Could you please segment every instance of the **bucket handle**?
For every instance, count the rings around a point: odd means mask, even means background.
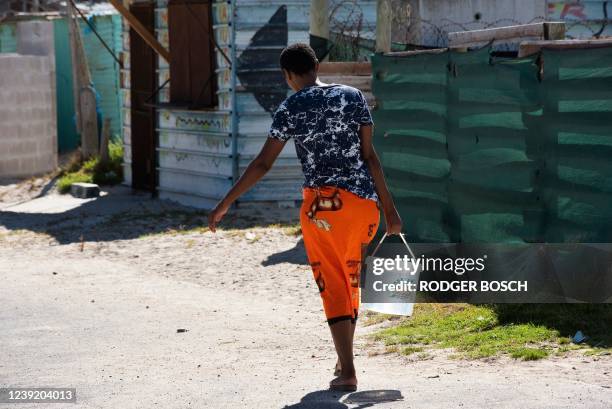
[[[402,241],[408,250],[410,254],[413,259],[417,259],[416,258],[412,250],[408,244],[404,236],[404,233],[399,233],[399,235]],[[372,257],[376,254],[383,242],[386,238],[389,235],[385,232],[381,238],[381,239],[375,248],[371,255]]]

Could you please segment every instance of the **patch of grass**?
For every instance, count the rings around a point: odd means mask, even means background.
[[[377,324],[388,321],[392,321],[401,319],[399,316],[368,311],[365,311],[363,315],[364,315],[363,325],[366,326],[376,325]]]
[[[554,353],[554,355],[559,356],[565,356],[571,351],[584,349],[584,346],[573,344],[569,342],[565,343],[566,338],[561,338],[558,343],[559,345]],[[583,353],[587,356],[589,351],[588,350]]]
[[[525,347],[523,348],[517,348],[511,351],[510,354],[512,358],[526,360],[524,361],[538,360],[544,358],[548,356],[548,351],[541,349],[529,348]]]
[[[580,345],[584,347],[594,347],[603,349],[612,347],[612,304],[500,304],[491,306],[498,317],[500,324],[525,323],[556,329],[560,334],[559,344],[569,344],[576,331],[579,330],[589,337],[585,343]]]
[[[271,224],[265,227],[272,228],[277,228],[281,230],[285,235],[291,236],[298,237],[302,235],[301,226],[299,223],[290,224],[286,224],[274,223],[276,224]]]
[[[415,314],[408,320],[400,321],[398,325],[385,329],[373,334],[374,338],[383,342],[387,347],[397,346],[399,352],[411,346],[435,348],[452,348],[454,357],[463,358],[483,358],[503,354],[507,354],[517,359],[530,360],[540,359],[550,355],[565,356],[569,351],[580,350],[586,355],[601,356],[609,354],[612,350],[612,304],[510,304],[488,305],[444,304],[417,304],[415,310]],[[571,338],[579,329],[589,337],[586,342],[578,345],[571,343]]]
[[[201,234],[209,231],[209,228],[206,226],[196,226],[187,228],[183,226],[178,226],[180,227],[174,228],[170,227],[165,230],[155,232],[147,233],[140,235],[139,238],[143,238],[161,236],[175,236],[193,234],[198,233],[196,234]]]
[[[112,185],[120,183],[123,179],[123,170],[122,166],[123,160],[123,144],[119,141],[111,141],[109,144],[109,161],[102,163],[97,155],[83,162],[81,162],[76,159],[71,160],[60,173],[60,177],[58,181],[58,189],[60,193],[68,193],[72,183],[95,183],[101,185]]]
[[[58,181],[58,189],[60,193],[68,193],[70,190],[70,186],[74,183],[92,183],[93,179],[91,175],[84,172],[79,171],[77,172],[64,174]]]
[[[388,346],[403,346],[402,350],[411,352],[414,347],[428,346],[432,348],[453,348],[461,357],[472,358],[481,358],[504,354],[509,354],[514,357],[526,360],[540,359],[547,356],[553,349],[549,344],[558,342],[562,338],[557,330],[530,323],[501,323],[495,309],[490,306],[479,306],[460,304],[447,305],[441,304],[418,304],[412,319],[403,321],[397,326],[379,331],[373,335],[375,339],[383,342]]]
[[[410,346],[402,348],[401,353],[404,355],[411,355],[411,354],[423,352],[424,348],[423,347],[413,346]]]
[[[593,349],[589,349],[583,353],[585,354],[583,355],[590,356],[611,356],[612,354],[612,348],[594,348]]]

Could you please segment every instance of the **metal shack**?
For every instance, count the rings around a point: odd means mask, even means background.
[[[95,28],[96,33],[79,17],[79,22],[85,50],[94,85],[99,95],[99,108],[102,118],[110,118],[112,136],[119,135],[122,129],[121,108],[122,102],[119,96],[119,66],[100,41],[97,35],[101,37],[115,54],[121,50],[122,23],[121,18],[114,9],[104,4],[94,4],[88,7],[79,2],[79,7],[86,16],[90,25]],[[52,12],[39,13],[13,13],[4,17],[0,16],[0,54],[17,52],[17,26],[24,22],[50,22],[53,26],[53,49],[55,64],[57,93],[56,97],[57,113],[57,135],[59,152],[68,152],[78,147],[80,138],[75,125],[72,62],[66,13]]]
[[[136,188],[157,192],[160,197],[203,208],[212,207],[231,186],[259,150],[266,138],[274,110],[290,92],[278,66],[278,54],[288,43],[309,42],[310,1],[246,0],[222,1],[183,0],[133,1],[128,8],[133,18],[138,20],[170,54],[167,62],[124,19],[123,70],[121,74],[123,105],[125,157],[125,183]],[[262,201],[292,206],[301,198],[301,170],[292,141],[287,146],[268,175],[241,199],[241,203]],[[341,34],[360,32],[360,37],[372,38],[375,30],[376,1],[329,1],[330,26],[334,21],[342,22]],[[353,76],[366,75],[369,87],[369,67],[367,72],[356,72]]]

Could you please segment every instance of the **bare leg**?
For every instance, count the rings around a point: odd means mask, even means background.
[[[357,383],[356,374],[353,359],[353,333],[355,326],[350,320],[343,320],[330,325],[331,333],[341,366],[341,374],[330,383],[332,385],[356,385]]]
[[[342,366],[340,360],[340,358],[338,358],[336,362],[334,374],[334,376],[338,376],[341,374],[341,370]],[[351,334],[351,345],[353,345],[355,329],[356,329],[356,323],[351,323],[352,327]]]

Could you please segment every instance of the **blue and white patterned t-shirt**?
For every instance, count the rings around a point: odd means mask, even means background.
[[[274,113],[269,136],[285,141],[293,137],[298,157],[301,162],[305,178],[304,187],[313,187],[329,185],[345,189],[359,196],[373,200],[378,200],[373,181],[366,163],[362,160],[359,130],[361,124],[372,124],[372,118],[363,94],[356,88],[339,84],[330,84],[323,86],[316,85],[303,88],[283,101]]]

